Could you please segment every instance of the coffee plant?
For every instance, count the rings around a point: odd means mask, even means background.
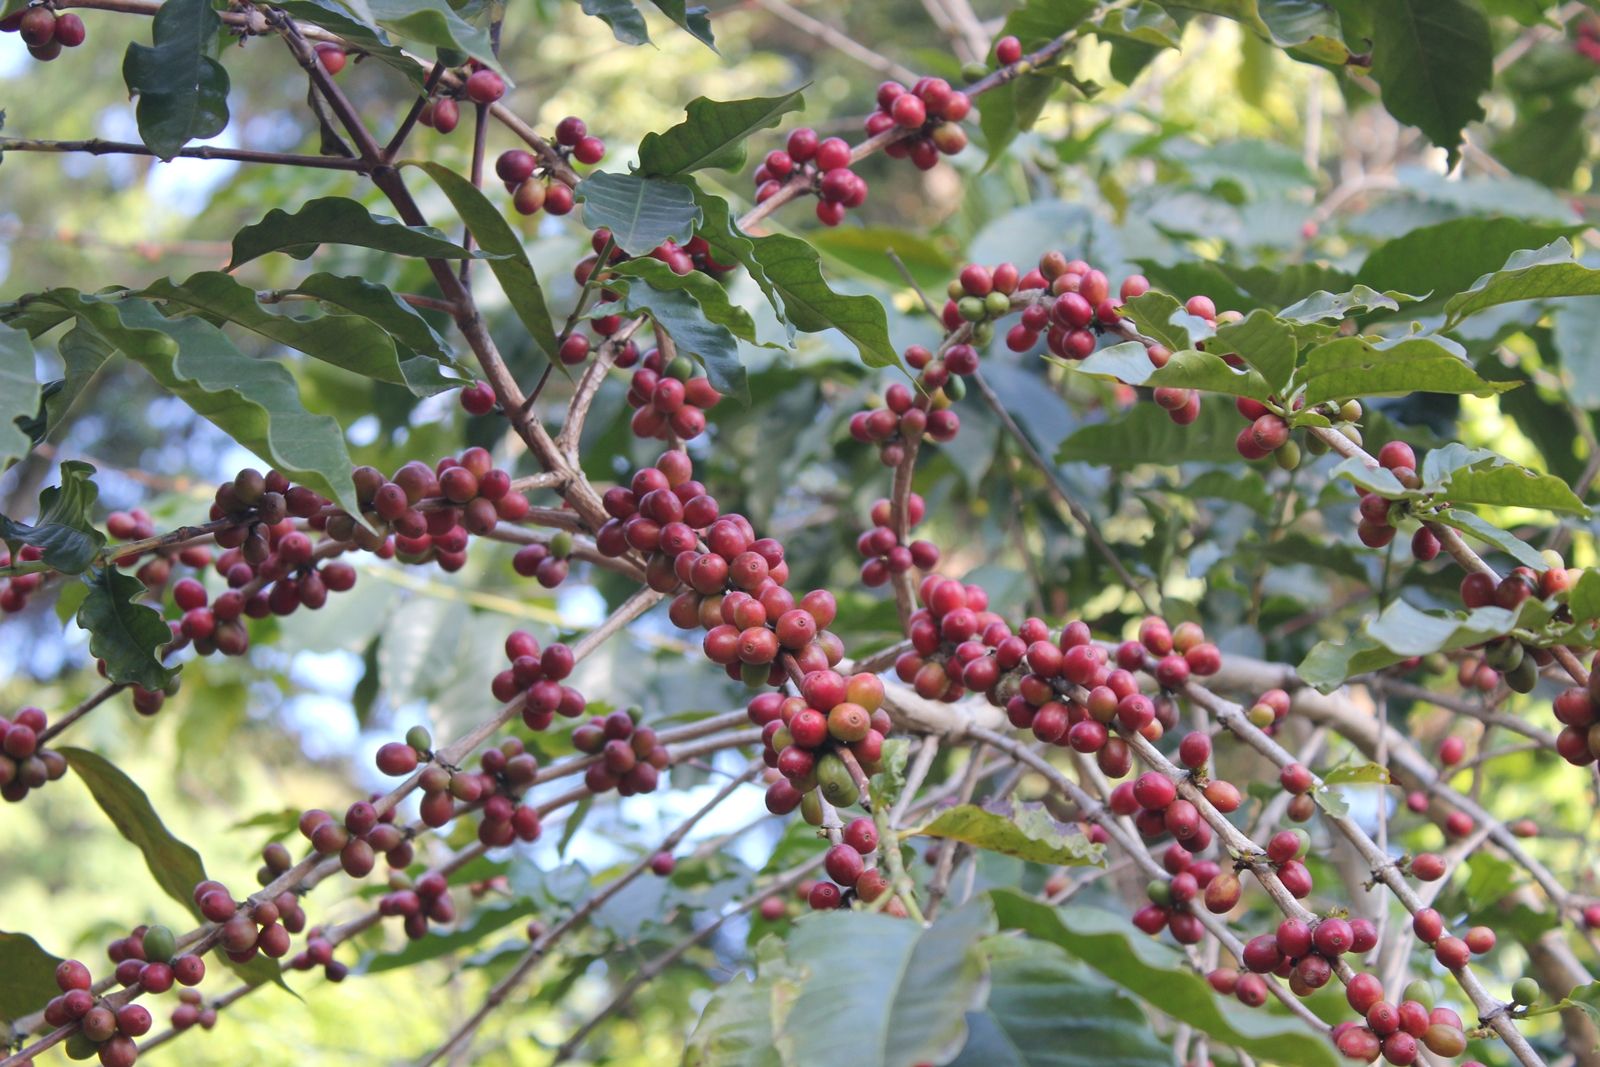
[[[1600,568],[1590,505],[1600,471],[1600,269],[1591,250],[1600,9],[1528,0],[892,0],[860,9],[759,0],[694,8],[679,0],[3,0],[0,235],[0,657],[0,1067],[58,1062],[671,1063],[718,1067],[1412,1063],[1600,1067],[1600,870],[1590,849],[1600,788]]]

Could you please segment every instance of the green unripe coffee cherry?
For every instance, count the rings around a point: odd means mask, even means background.
[[[570,532],[564,530],[556,533],[549,542],[549,550],[552,556],[563,559],[569,556],[573,549],[573,538]]]
[[[407,732],[404,739],[406,744],[419,753],[426,753],[431,751],[431,736],[427,728],[419,724],[410,728]]]
[[[1363,437],[1358,427],[1352,424],[1341,424],[1338,428],[1339,432],[1354,444],[1359,447],[1363,444]]]
[[[71,1034],[65,1044],[65,1050],[68,1057],[73,1060],[78,1061],[88,1060],[95,1057],[98,1052],[98,1046],[80,1031]]]
[[[1430,674],[1445,674],[1452,669],[1448,658],[1442,653],[1434,653],[1424,657],[1423,662],[1423,669]]]
[[[951,401],[960,401],[965,397],[967,388],[964,379],[960,376],[952,376],[943,387],[945,393]]]
[[[848,769],[840,758],[830,751],[817,762],[816,772],[822,797],[835,806],[845,806],[855,802],[858,798],[858,791]]]
[[[1531,693],[1536,686],[1538,679],[1538,669],[1537,665],[1531,656],[1524,656],[1515,668],[1504,673],[1505,682],[1510,689],[1520,694]]]
[[[1291,440],[1286,442],[1274,452],[1274,461],[1280,469],[1287,471],[1293,471],[1299,466],[1301,459],[1301,448],[1295,441]]]
[[[176,950],[176,937],[170,929],[161,925],[152,925],[145,931],[142,941],[146,960],[153,962],[167,962],[172,958]]]
[[[1264,704],[1256,704],[1247,710],[1247,717],[1251,724],[1259,729],[1264,729],[1272,725],[1276,720],[1276,712],[1272,707]]]
[[[1320,456],[1326,454],[1329,450],[1329,445],[1320,437],[1314,434],[1309,434],[1306,439],[1306,449],[1309,454],[1313,456]]]
[[[820,826],[823,820],[823,814],[820,793],[814,789],[803,794],[801,799],[800,810],[802,817],[807,824],[814,826]]]
[[[987,346],[993,340],[994,332],[994,326],[992,322],[986,320],[974,324],[972,328],[972,339],[974,346],[981,349]]]
[[[1152,903],[1161,907],[1168,907],[1171,903],[1171,896],[1170,885],[1166,880],[1154,879],[1147,884],[1147,893]]]
[[[1403,999],[1416,1001],[1431,1011],[1435,1004],[1435,996],[1433,987],[1431,983],[1422,979],[1418,979],[1411,982],[1405,987]]]
[[[767,663],[754,664],[746,663],[741,665],[741,677],[744,683],[748,688],[757,689],[764,687],[771,673],[771,666]]]
[[[960,72],[962,81],[966,84],[972,84],[982,79],[988,75],[989,71],[988,67],[980,62],[970,62],[963,65]]]
[[[1514,1004],[1523,1005],[1533,1004],[1538,998],[1540,993],[1539,985],[1534,978],[1525,976],[1515,981],[1511,989],[1511,999]]]
[[[1561,570],[1566,568],[1566,563],[1561,553],[1552,549],[1546,549],[1541,552],[1541,556],[1545,561],[1549,569],[1556,570]]]
[[[996,290],[990,292],[984,299],[985,308],[991,317],[1001,316],[1009,313],[1011,305],[1009,295]]]
[[[970,322],[975,322],[984,318],[988,312],[984,298],[972,296],[963,296],[957,302],[957,309],[961,318]]]
[[[793,739],[787,727],[784,726],[775,731],[771,741],[771,746],[775,752],[779,752],[793,744]]]
[[[1352,399],[1344,402],[1340,410],[1340,418],[1347,422],[1358,422],[1363,414],[1362,406],[1358,400]]]
[[[959,279],[952,279],[947,286],[947,294],[949,299],[958,301],[967,295],[965,290]]]
[[[1503,640],[1490,643],[1485,650],[1484,660],[1490,666],[1503,672],[1515,670],[1521,663],[1524,657],[1523,645],[1514,640]]]
[[[667,375],[680,381],[687,381],[693,376],[694,364],[689,357],[680,355],[674,358],[666,369]]]

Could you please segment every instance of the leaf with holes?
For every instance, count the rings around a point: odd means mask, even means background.
[[[1098,865],[1102,863],[1103,846],[1091,844],[1078,827],[1056,821],[1041,804],[1005,802],[994,807],[963,803],[943,810],[921,827],[905,831],[913,835],[953,840],[1032,862],[1054,865]]]
[[[42,549],[42,561],[57,571],[69,574],[79,574],[87,570],[107,540],[95,527],[91,517],[100,490],[91,479],[96,470],[92,465],[79,461],[66,461],[61,464],[61,484],[44,489],[39,495],[39,515],[36,525],[26,525],[0,514],[0,539],[8,543],[21,543]]]
[[[701,96],[687,104],[687,119],[663,133],[648,133],[639,145],[639,174],[646,178],[682,175],[703,169],[739,170],[746,164],[746,142],[755,132],[775,126],[783,115],[804,108],[801,92],[797,90],[781,96],[717,102]]]
[[[152,21],[153,46],[130,42],[124,57],[122,73],[130,95],[137,96],[136,119],[142,141],[161,159],[172,160],[188,141],[216,136],[227,126],[229,78],[221,64],[207,52],[215,48],[222,22],[209,0],[167,0],[157,10]]]
[[[681,184],[629,174],[602,172],[592,173],[574,188],[575,198],[583,204],[583,223],[591,229],[609,228],[618,247],[634,255],[645,255],[668,239],[680,244],[687,244],[702,216],[691,189]]]
[[[403,256],[450,259],[492,258],[488,251],[468,251],[431,226],[407,226],[396,219],[375,215],[355,200],[339,197],[323,197],[309,201],[293,214],[274,208],[258,223],[244,227],[234,235],[229,271],[263,255],[280,251],[300,260],[311,256],[322,244],[345,244]]]

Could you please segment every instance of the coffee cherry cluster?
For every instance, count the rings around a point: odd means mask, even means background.
[[[1113,790],[1107,802],[1116,814],[1131,815],[1141,836],[1149,840],[1156,840],[1169,834],[1187,851],[1198,854],[1211,845],[1212,833],[1194,803],[1178,795],[1173,781],[1157,771],[1147,771],[1130,783],[1122,783]]]
[[[414,854],[407,832],[393,824],[393,809],[382,812],[370,801],[356,801],[349,806],[341,823],[326,811],[311,808],[300,816],[299,829],[316,854],[323,856],[337,855],[344,872],[354,878],[366,877],[374,869],[378,855],[383,854],[390,867],[402,870],[412,862]],[[289,867],[280,865],[288,858],[287,849],[280,852],[270,848],[263,853],[267,870],[274,878]]]
[[[420,763],[431,758],[431,737],[425,727],[418,725],[408,730],[404,741],[384,743],[377,751],[375,758],[376,766],[381,773],[391,777],[404,777],[414,772]]]
[[[471,807],[479,808],[483,815],[477,831],[480,842],[493,847],[505,847],[517,840],[534,842],[543,830],[537,809],[520,803],[523,793],[531,786],[538,771],[538,761],[517,738],[508,738],[498,746],[487,749],[480,757],[480,772],[452,771],[444,766],[432,765],[424,770],[418,782],[423,793],[420,812],[422,820],[429,827],[441,827]],[[458,809],[457,800],[467,806]]]
[[[1556,697],[1553,705],[1556,718],[1563,725],[1556,742],[1557,752],[1572,765],[1587,766],[1600,758],[1600,729],[1596,728],[1600,721],[1600,668],[1600,664],[1591,662],[1587,688],[1568,688]]]
[[[633,434],[642,439],[692,441],[706,430],[706,411],[720,402],[722,396],[703,374],[696,375],[697,366],[690,358],[680,355],[667,362],[658,349],[650,349],[631,379],[626,401],[635,409],[630,425]]]
[[[814,881],[807,888],[806,899],[812,910],[827,910],[846,907],[856,898],[870,906],[891,892],[890,882],[879,867],[867,865],[878,850],[878,831],[871,817],[858,817],[844,826],[839,843],[831,846],[824,856],[824,868],[830,881]],[[897,899],[889,899],[883,906],[885,912],[898,917],[906,917],[904,905]]]
[[[48,725],[47,713],[36,707],[24,707],[9,719],[0,715],[0,799],[13,803],[22,801],[30,791],[63,777],[68,769],[66,758],[55,750],[44,747],[38,739]]]
[[[782,776],[768,786],[766,805],[773,814],[786,814],[798,807],[809,824],[821,826],[824,818],[823,801],[840,808],[857,802],[860,786],[848,763],[853,762],[863,774],[873,774],[882,753],[883,741],[893,727],[888,714],[882,707],[884,692],[881,680],[871,673],[857,673],[847,678],[829,667],[804,673],[799,696],[786,697],[776,692],[761,693],[746,707],[750,720],[763,728],[763,759]]]
[[[203,917],[221,926],[219,948],[235,963],[248,963],[259,954],[279,960],[289,952],[292,935],[302,932],[306,926],[306,915],[295,892],[286,890],[272,900],[253,905],[249,911],[242,910],[224,884],[213,880],[197,883],[193,897]]]
[[[659,784],[659,773],[670,765],[670,753],[652,728],[636,725],[637,709],[615,711],[604,717],[596,717],[573,730],[571,741],[579,752],[601,758],[587,768],[584,778],[585,786],[596,795],[614,789],[623,797],[654,792]]]
[[[217,1020],[217,1012],[215,1008],[203,1006],[202,996],[197,989],[180,989],[178,994],[180,1002],[169,1017],[173,1030],[184,1031],[198,1024],[204,1030],[212,1030]]]
[[[402,562],[416,564],[433,561],[450,573],[464,566],[469,535],[487,535],[501,520],[515,522],[527,516],[530,506],[526,497],[512,489],[511,475],[495,466],[487,450],[472,446],[456,457],[444,457],[432,468],[419,461],[407,462],[388,480],[372,466],[356,467],[354,482],[359,503],[371,520],[394,531],[393,552]],[[329,536],[368,547],[371,537],[347,516],[337,514],[325,519]],[[372,547],[382,555],[383,542],[380,537]]]
[[[1384,999],[1384,989],[1380,979],[1368,972],[1358,972],[1346,985],[1346,1000],[1364,1021],[1344,1021],[1335,1026],[1330,1035],[1341,1053],[1352,1059],[1371,1063],[1380,1057],[1396,1067],[1406,1067],[1418,1061],[1421,1046],[1438,1056],[1452,1059],[1465,1051],[1467,1039],[1461,1018],[1454,1010],[1441,1006],[1430,1008],[1421,1000],[1409,996],[1397,1004]],[[1416,982],[1404,990],[1431,999],[1431,991],[1424,982]]]
[[[61,993],[47,1003],[43,1013],[46,1025],[60,1027],[76,1022],[79,1028],[68,1040],[66,1049],[70,1058],[82,1060],[95,1055],[104,1067],[129,1067],[137,1061],[138,1049],[135,1039],[148,1033],[153,1021],[150,1012],[142,1005],[131,1003],[118,1007],[96,997],[92,990],[92,978],[87,966],[76,960],[63,960],[56,968],[54,978]],[[179,957],[194,962],[203,974],[203,965],[197,956]],[[165,989],[171,987],[172,979],[169,967]]]
[[[716,278],[720,277],[735,269],[734,265],[719,263],[712,255],[711,245],[702,237],[696,234],[684,246],[671,239],[646,252],[646,256],[666,264],[676,275],[683,276],[697,270]],[[575,269],[575,280],[581,285],[586,283],[594,270],[599,266],[599,256],[604,252],[607,256],[607,265],[614,265],[634,258],[634,254],[614,244],[612,231],[602,226],[591,235],[593,254],[582,259]],[[606,299],[614,299],[608,292]],[[612,248],[606,253],[608,244]]]
[[[923,77],[908,88],[898,81],[885,81],[878,86],[876,94],[877,110],[865,118],[865,130],[871,137],[897,129],[906,134],[885,145],[884,152],[890,159],[909,159],[921,170],[931,170],[937,163],[940,155],[956,155],[968,145],[967,134],[960,124],[970,113],[973,104],[966,93],[952,88],[943,78]]]
[[[1193,902],[1204,892],[1208,909],[1215,894],[1214,888],[1231,878],[1237,895],[1237,878],[1230,872],[1223,872],[1216,862],[1209,860],[1197,861],[1183,845],[1174,843],[1163,853],[1163,864],[1171,878],[1152,880],[1146,888],[1150,903],[1135,912],[1131,920],[1137,928],[1151,936],[1157,936],[1166,928],[1180,944],[1198,944],[1203,937],[1205,929],[1192,910]]]
[[[56,59],[64,48],[76,48],[86,40],[86,28],[80,17],[72,12],[58,13],[47,7],[37,6],[13,14],[0,21],[0,31],[18,33],[33,58],[46,62]]]
[[[584,695],[574,688],[560,683],[571,674],[576,661],[569,647],[561,643],[553,643],[542,649],[533,634],[518,630],[507,636],[504,651],[510,665],[495,676],[491,683],[491,693],[496,700],[507,703],[522,697],[522,720],[530,730],[541,731],[547,729],[557,713],[570,719],[581,715],[586,705]]]
[[[575,203],[572,189],[562,181],[535,155],[523,149],[511,149],[500,154],[495,163],[496,173],[513,197],[513,206],[520,214],[532,216],[542,210],[557,216],[568,215]],[[555,152],[562,159],[585,165],[598,164],[605,155],[606,146],[600,138],[589,135],[584,120],[570,115],[557,124],[553,141]]]
[[[564,530],[553,535],[548,543],[537,542],[522,546],[513,556],[512,565],[518,576],[535,578],[541,586],[550,589],[557,588],[566,578],[569,571],[568,559],[571,553],[573,542],[571,534]]]
[[[452,133],[459,123],[459,105],[455,98],[447,96],[440,96],[430,99],[420,110],[417,121],[422,125],[432,128],[443,134]]]
[[[454,922],[456,913],[446,877],[438,871],[429,871],[407,886],[399,873],[390,877],[394,887],[380,898],[377,907],[379,914],[388,917],[401,917],[404,932],[410,940],[419,940],[427,935],[430,922],[444,925]]]
[[[335,945],[320,927],[314,927],[308,933],[304,949],[291,958],[289,965],[294,970],[309,971],[319,966],[323,968],[325,978],[330,982],[340,983],[349,975],[349,966],[333,958]]]
[[[1246,717],[1255,727],[1269,734],[1276,732],[1276,724],[1286,717],[1291,707],[1291,698],[1285,690],[1275,688],[1262,693],[1246,710]]]
[[[909,546],[901,544],[892,526],[892,511],[889,499],[881,498],[873,504],[869,514],[874,526],[858,538],[856,546],[864,561],[861,568],[861,581],[871,589],[886,584],[892,575],[906,572],[914,566],[927,572],[937,566],[940,556],[939,549],[929,540],[914,540]],[[908,528],[920,524],[925,514],[925,504],[920,494],[910,493],[906,503]]]
[[[146,994],[160,994],[168,991],[175,983],[185,986],[196,986],[204,977],[206,969],[203,960],[195,954],[177,954],[174,933],[164,925],[139,926],[127,937],[111,943],[107,952],[116,964],[115,979],[124,987],[138,986]]]
[[[771,151],[754,173],[757,204],[770,199],[789,181],[799,176],[817,197],[816,216],[824,225],[835,226],[842,222],[848,209],[856,208],[865,202],[868,194],[868,183],[850,168],[852,153],[848,143],[838,136],[820,139],[812,128],[798,128],[789,135],[784,149]]]
[[[26,608],[29,595],[40,587],[44,580],[42,571],[19,575],[0,581],[0,614],[20,612]],[[15,560],[20,563],[35,562],[42,559],[42,550],[33,545],[22,545]],[[13,561],[10,552],[0,545],[0,567],[10,567]]]
[[[950,378],[946,361],[932,361],[928,349],[913,345],[906,353],[907,362],[915,368],[922,368],[914,390],[903,383],[894,383],[885,391],[883,406],[856,412],[849,421],[849,432],[858,442],[878,444],[880,461],[887,467],[894,468],[904,462],[908,447],[925,435],[939,443],[945,443],[956,438],[960,427],[959,417],[948,405],[966,394],[960,378]],[[976,353],[969,344],[951,345],[947,353],[972,353],[971,367],[976,370]]]

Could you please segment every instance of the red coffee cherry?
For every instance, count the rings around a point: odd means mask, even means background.
[[[468,98],[477,104],[491,104],[502,98],[505,92],[505,84],[503,79],[497,72],[487,69],[480,69],[469,75],[465,83],[465,91]]]

